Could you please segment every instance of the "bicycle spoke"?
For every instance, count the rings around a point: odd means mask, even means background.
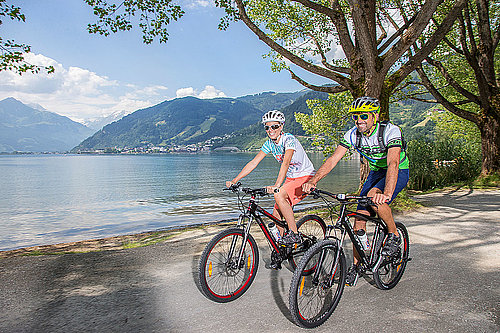
[[[297,268],[292,279],[290,290],[290,309],[294,320],[298,325],[310,328],[319,326],[331,315],[339,301],[344,287],[345,275],[345,257],[343,254],[337,255],[338,251],[335,242],[331,241],[324,241],[316,244],[304,254],[304,257]],[[308,267],[313,267],[313,273],[307,272]],[[332,272],[334,276],[332,279]],[[334,262],[338,259],[337,263]]]
[[[200,259],[199,273],[201,286],[202,290],[207,297],[218,302],[226,302],[235,299],[243,294],[249,287],[255,276],[258,265],[258,250],[255,241],[249,236],[244,249],[242,259],[238,265],[238,260],[243,244],[243,230],[235,228],[224,231],[215,237],[206,247]]]

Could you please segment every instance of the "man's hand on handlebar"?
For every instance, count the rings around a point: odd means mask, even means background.
[[[373,202],[374,203],[378,205],[381,205],[390,201],[391,197],[382,193],[376,193],[371,199]]]
[[[307,193],[308,193],[312,192],[310,191],[316,188],[316,184],[309,182],[307,182],[302,185],[302,190]]]

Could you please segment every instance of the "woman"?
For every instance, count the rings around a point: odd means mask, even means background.
[[[264,114],[262,118],[262,122],[269,138],[263,145],[258,153],[251,161],[246,164],[238,175],[232,180],[226,182],[226,186],[229,187],[251,173],[268,153],[272,153],[275,158],[281,165],[275,184],[271,186],[266,186],[268,193],[274,193],[275,202],[273,215],[279,219],[284,218],[288,224],[289,230],[280,240],[283,244],[289,244],[300,243],[301,239],[298,233],[294,215],[292,207],[303,199],[306,194],[302,189],[302,185],[312,178],[315,173],[314,166],[307,156],[300,142],[292,134],[283,132],[285,117],[283,113],[277,110],[272,110]]]

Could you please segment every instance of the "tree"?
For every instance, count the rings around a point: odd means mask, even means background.
[[[227,14],[222,23],[223,28],[232,20],[242,20],[250,30],[272,49],[273,70],[287,69],[293,78],[304,86],[315,90],[333,93],[349,91],[354,98],[365,95],[380,98],[382,119],[388,119],[389,97],[400,84],[430,53],[439,43],[451,27],[467,0],[449,1],[438,0],[416,1],[411,0],[379,1],[374,0],[324,1],[298,0],[264,0],[236,1],[216,0],[217,5],[224,8]],[[302,79],[291,66],[285,64],[284,59],[301,69],[332,81],[331,86],[319,86],[311,84]],[[340,45],[345,55],[345,60],[332,60],[331,53],[334,44]],[[443,7],[449,12],[439,23],[432,19],[436,10]],[[413,46],[418,39],[423,46],[417,49]],[[319,56],[320,64],[312,59]]]
[[[233,21],[241,21],[272,50],[270,54],[273,70],[288,70],[294,80],[313,90],[333,93],[349,91],[354,98],[364,95],[378,97],[381,102],[382,118],[388,118],[389,96],[398,86],[430,53],[439,43],[451,27],[467,0],[317,0],[214,0],[217,6],[225,9],[226,16],[221,19],[220,29],[224,29]],[[129,0],[125,1],[101,0],[85,0],[94,10],[99,22],[89,25],[89,32],[107,35],[112,32],[132,29],[132,18],[140,12],[140,26],[143,30],[144,41],[149,44],[156,36],[164,43],[168,37],[167,28],[168,23],[181,17],[184,12],[170,0]],[[295,69],[286,64],[285,60],[296,67],[331,81],[330,86],[319,86],[308,83],[297,74]],[[331,52],[335,43],[341,46],[346,59],[333,59]],[[437,8],[448,12],[441,21],[433,18]],[[417,50],[414,46],[418,39],[422,47]]]
[[[0,37],[0,71],[8,70],[13,71],[21,75],[26,72],[38,73],[40,70],[44,70],[50,73],[54,72],[54,66],[43,66],[43,67],[31,64],[25,61],[24,54],[28,53],[32,50],[29,45],[16,43],[14,40],[8,40],[4,41],[2,37]],[[6,0],[0,0],[0,25],[3,25],[2,17],[6,17],[10,19],[25,22],[25,15],[23,15],[20,8],[12,5],[8,5]]]
[[[420,78],[420,82],[436,100],[430,102],[438,102],[449,111],[459,117],[469,121],[476,125],[481,135],[482,167],[480,172],[483,176],[500,171],[500,66],[498,45],[500,38],[500,4],[494,1],[484,0],[469,0],[466,6],[459,13],[458,19],[450,32],[435,51],[425,59],[427,63],[416,68]]]

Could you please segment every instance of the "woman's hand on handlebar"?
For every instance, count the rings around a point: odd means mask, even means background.
[[[226,183],[225,183],[227,188],[229,188],[233,185],[235,184],[231,181],[226,181]]]
[[[277,193],[280,191],[280,187],[278,186],[268,186],[264,187],[266,188],[268,194],[272,194]]]

